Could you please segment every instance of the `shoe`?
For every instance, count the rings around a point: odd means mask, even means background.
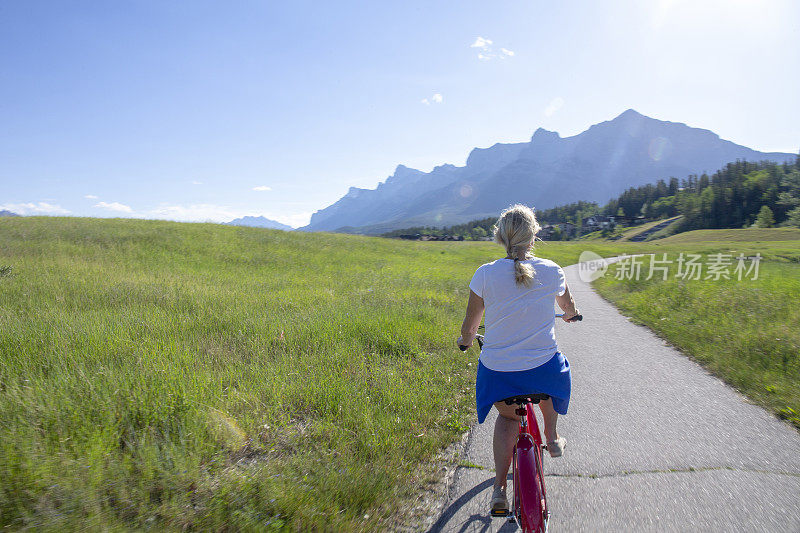
[[[561,457],[566,446],[566,439],[562,437],[558,437],[557,441],[547,442],[547,449],[549,453],[552,458]]]
[[[508,513],[509,506],[508,505],[508,501],[506,495],[506,487],[494,487],[491,503],[491,510],[492,514],[504,514]]]

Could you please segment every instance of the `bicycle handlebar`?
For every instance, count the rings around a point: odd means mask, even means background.
[[[478,343],[480,348],[482,348],[484,343],[484,339],[483,335],[476,335],[475,339],[476,339]],[[577,314],[567,321],[570,322],[582,321],[583,318],[581,314]],[[459,345],[459,349],[462,351],[465,351],[470,347],[465,345]],[[554,316],[559,319],[565,315],[561,313]],[[484,326],[479,326],[479,329],[484,328]]]
[[[484,343],[484,339],[483,335],[476,335],[475,340],[477,340],[478,344],[481,349]],[[465,345],[459,345],[459,349],[462,351],[466,351],[469,347]]]

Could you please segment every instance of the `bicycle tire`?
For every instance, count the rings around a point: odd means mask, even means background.
[[[540,484],[542,508],[542,520],[544,525],[542,531],[546,533],[548,528],[549,511],[547,503],[547,498],[544,475],[543,462],[543,449],[540,444],[537,449],[536,457],[538,477]]]
[[[546,503],[543,488],[540,448],[529,434],[521,434],[515,451],[514,486],[514,496],[516,516],[519,526],[524,533],[540,533],[545,531]]]
[[[544,448],[541,434],[536,416],[535,411],[532,405],[527,405],[527,414],[528,426],[536,444],[536,453],[538,478],[540,483],[541,497],[542,497],[543,517],[545,524],[544,530],[547,531],[547,522],[549,518],[549,510],[547,504],[547,497],[545,483],[543,463],[543,452]]]

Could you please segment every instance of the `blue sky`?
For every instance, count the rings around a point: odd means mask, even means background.
[[[373,187],[401,163],[424,171],[443,163],[464,164],[471,147],[528,140],[538,126],[569,136],[631,108],[653,117],[710,129],[724,138],[759,150],[796,152],[800,146],[800,2],[789,0],[536,1],[532,0],[360,2],[57,1],[5,0],[0,8],[0,207],[26,214],[135,217],[223,221],[245,215],[262,215],[296,226],[306,224],[312,212],[337,200],[350,186]]]

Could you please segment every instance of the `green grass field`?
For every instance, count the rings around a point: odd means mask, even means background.
[[[304,235],[215,225],[115,220],[28,219],[2,220],[0,242],[2,261],[14,269],[0,281],[2,315],[0,417],[0,519],[4,526],[46,528],[262,529],[267,528],[360,530],[365,512],[374,516],[373,529],[382,529],[404,500],[432,473],[419,470],[418,461],[436,452],[462,432],[470,420],[472,356],[457,356],[449,347],[472,267],[490,256],[486,246],[437,247],[339,235]]]
[[[330,234],[303,234],[216,225],[149,221],[27,217],[0,219],[0,268],[0,312],[0,524],[9,528],[64,529],[342,530],[398,528],[422,488],[438,475],[429,460],[464,432],[473,419],[475,352],[464,354],[453,348],[465,307],[468,281],[477,266],[502,255],[498,246],[483,242],[423,243]],[[541,243],[540,253],[566,263],[575,262],[584,245]],[[614,255],[614,247],[598,242],[597,252]]]
[[[750,228],[746,229],[723,229],[697,230],[681,233],[667,237],[659,242],[666,244],[727,241],[732,242],[750,242],[793,241],[800,240],[800,229],[794,228]]]

